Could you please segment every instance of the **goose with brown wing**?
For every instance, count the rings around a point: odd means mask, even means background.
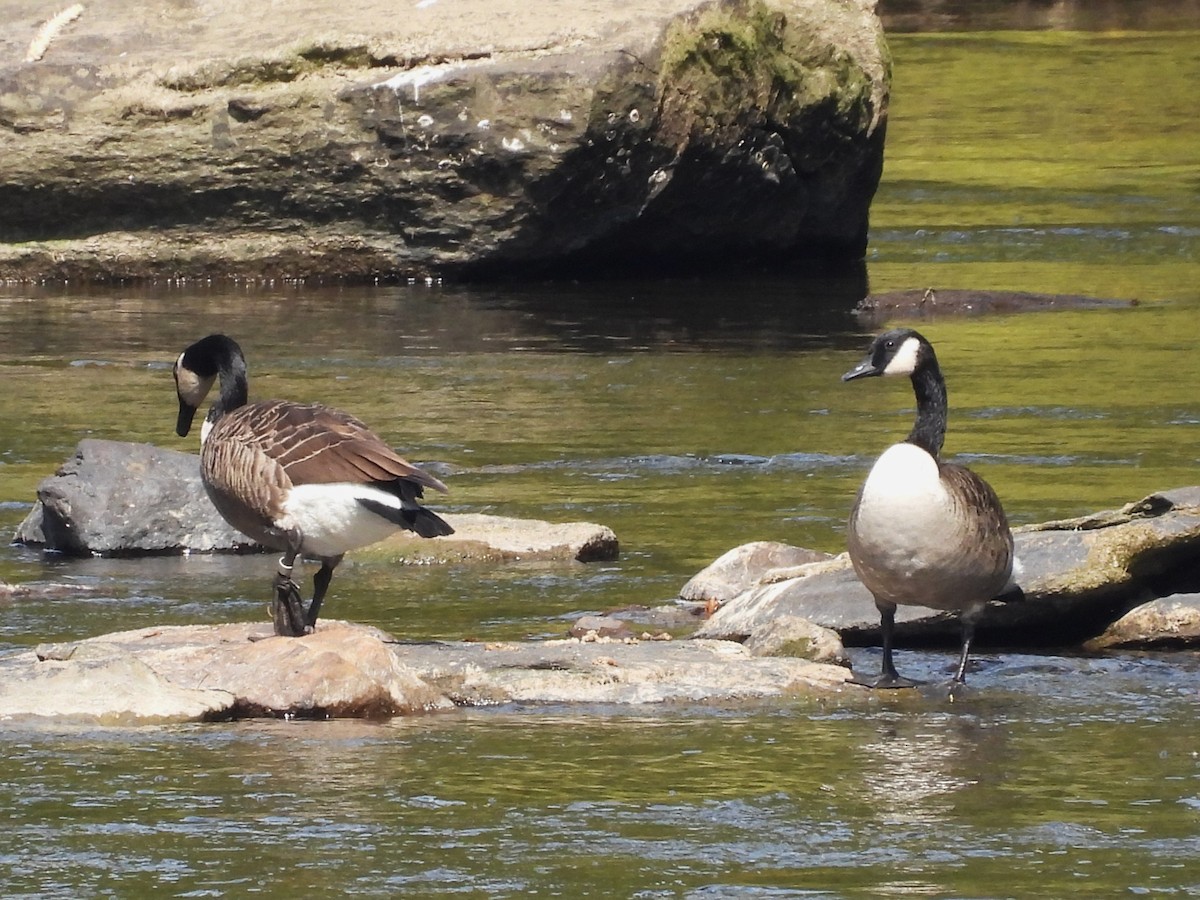
[[[271,400],[249,403],[246,362],[240,346],[226,335],[214,334],[195,342],[182,352],[173,368],[179,403],[176,433],[183,437],[190,431],[197,409],[216,383],[220,396],[212,403],[201,430],[201,475],[206,490],[220,514],[232,525],[261,544],[283,552],[273,584],[272,613],[276,634],[294,636],[312,632],[334,571],[346,552],[378,541],[403,528],[426,538],[454,533],[450,525],[419,502],[426,487],[445,493],[447,489],[441,481],[404,460],[355,416],[323,405]],[[322,565],[313,577],[313,598],[306,609],[291,573],[300,554],[319,559]]]

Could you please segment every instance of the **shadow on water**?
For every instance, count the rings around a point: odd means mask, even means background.
[[[42,286],[0,292],[0,326],[7,332],[0,353],[12,360],[77,355],[83,363],[100,347],[164,354],[213,329],[253,338],[258,347],[287,346],[293,358],[308,345],[314,358],[328,356],[347,344],[377,355],[535,350],[548,352],[677,351],[710,349],[784,350],[815,346],[831,335],[857,331],[851,311],[867,292],[865,265],[861,262],[836,274],[801,278],[784,275],[596,282],[547,282],[494,286],[443,284],[362,287],[303,284],[257,285],[170,283],[115,287]]]

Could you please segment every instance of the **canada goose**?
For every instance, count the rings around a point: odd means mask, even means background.
[[[180,354],[173,371],[179,402],[176,434],[187,436],[198,407],[219,379],[219,398],[212,403],[201,430],[201,476],[207,492],[218,511],[233,526],[261,544],[283,552],[274,581],[271,609],[276,635],[296,636],[312,632],[334,570],[347,551],[379,541],[398,529],[412,530],[424,538],[454,533],[444,520],[418,503],[426,486],[447,493],[444,483],[401,458],[355,416],[322,405],[273,400],[249,403],[246,362],[238,343],[223,334],[214,334],[193,343]],[[307,611],[303,607],[298,586],[291,577],[296,557],[302,553],[321,560],[313,579],[313,596]]]
[[[964,682],[975,626],[988,601],[1015,589],[1010,582],[1014,568],[1014,542],[1001,504],[991,486],[967,468],[938,460],[947,423],[947,398],[944,380],[932,346],[920,333],[910,329],[896,329],[875,337],[863,361],[843,376],[843,382],[873,376],[909,375],[917,401],[915,424],[907,438],[883,451],[860,488],[848,523],[848,550],[856,573],[872,594],[881,617],[883,653],[881,674],[876,679],[854,681],[872,687],[908,687],[918,683],[898,675],[892,657],[895,612],[898,604],[959,611],[962,630],[961,657],[950,691]]]

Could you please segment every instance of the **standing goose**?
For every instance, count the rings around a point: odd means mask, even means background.
[[[356,417],[322,405],[273,400],[249,403],[246,362],[238,343],[223,334],[213,334],[192,344],[178,357],[173,371],[179,402],[176,434],[187,436],[198,407],[219,379],[219,398],[211,405],[201,431],[201,476],[207,492],[218,511],[234,527],[264,545],[283,552],[274,581],[271,609],[276,635],[297,636],[312,632],[334,570],[347,551],[379,541],[399,529],[411,530],[426,538],[454,533],[444,520],[418,503],[426,486],[447,493],[444,483],[402,459]],[[302,553],[321,560],[313,579],[313,598],[305,611],[297,584],[291,578],[296,557]]]
[[[875,337],[864,360],[843,376],[843,382],[873,376],[909,375],[917,401],[916,422],[907,438],[883,451],[859,491],[848,525],[848,550],[856,573],[874,597],[881,619],[883,652],[881,673],[876,679],[854,681],[872,687],[911,687],[918,682],[897,675],[892,653],[895,609],[900,604],[959,611],[962,630],[961,656],[950,690],[964,682],[975,626],[988,601],[1016,588],[1011,583],[1014,567],[1014,542],[1001,504],[991,486],[967,468],[938,460],[947,423],[947,398],[944,380],[932,346],[920,333],[910,329],[896,329]]]

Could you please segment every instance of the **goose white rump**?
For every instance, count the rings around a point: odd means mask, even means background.
[[[401,509],[402,501],[395,495],[373,487],[345,483],[296,485],[288,493],[277,526],[285,530],[298,530],[303,536],[301,551],[304,555],[321,558],[340,556],[351,550],[381,541],[398,531],[396,524],[363,504],[363,500],[397,511]]]

